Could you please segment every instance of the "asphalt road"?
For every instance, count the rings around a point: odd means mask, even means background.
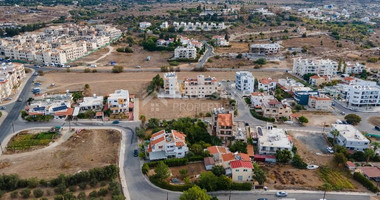
[[[198,63],[196,67],[196,69],[200,69],[205,64],[209,58],[210,57],[214,55],[212,51],[212,48],[208,43],[204,42],[203,44],[205,45],[206,49],[205,53],[202,58]]]

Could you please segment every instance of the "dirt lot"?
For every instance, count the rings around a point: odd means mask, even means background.
[[[170,170],[172,175],[171,177],[173,178],[175,177],[181,179],[181,175],[179,171],[183,169],[186,169],[188,172],[189,178],[193,180],[194,178],[195,180],[196,176],[203,172],[207,171],[206,170],[204,166],[203,162],[199,162],[195,163],[191,163],[185,166],[171,167],[170,166]]]
[[[35,177],[47,179],[55,177],[61,174],[73,174],[81,170],[88,170],[95,167],[99,167],[111,164],[117,164],[119,147],[121,137],[120,133],[112,130],[82,130],[81,132],[70,137],[69,140],[52,149],[42,149],[41,151],[10,155],[4,155],[0,156],[0,166],[2,167],[1,172],[7,174],[17,173],[20,177],[25,178]]]
[[[96,63],[100,69],[105,68],[113,69],[110,65],[110,61],[115,61],[117,65],[123,66],[125,68],[136,68],[136,66],[140,66],[143,68],[159,68],[162,66],[167,66],[169,65],[167,61],[169,58],[173,57],[173,52],[163,51],[154,51],[152,52],[144,50],[142,47],[135,45],[132,48],[134,52],[132,53],[122,53],[115,51],[120,47],[125,47],[128,45],[126,44],[122,45],[114,46],[112,51],[111,54],[100,60]],[[84,63],[90,62],[96,60],[103,55],[108,52],[108,48],[104,48],[90,55],[80,59],[73,64],[82,65],[87,65]],[[150,56],[151,61],[146,61],[147,56]]]
[[[36,23],[49,22],[61,16],[66,16],[66,17],[70,14],[67,12],[73,8],[69,6],[58,5],[58,6],[51,7],[37,6],[38,10],[31,10],[31,7],[16,7],[4,6],[0,7],[0,23],[7,22],[15,22],[19,24],[29,24]]]
[[[149,83],[158,72],[129,72],[116,74],[112,73],[77,73],[71,72],[69,73],[63,72],[61,73],[47,73],[43,76],[39,76],[35,81],[42,83],[41,88],[42,90],[46,88],[49,93],[63,93],[67,90],[73,91],[82,90],[85,84],[89,84],[91,89],[92,93],[99,95],[106,95],[111,93],[118,89],[125,89],[129,90],[130,94],[136,94],[136,97],[140,98],[145,91]],[[202,74],[206,76],[215,76],[219,81],[226,80],[235,80],[235,73],[231,72],[177,72],[178,80],[182,80],[186,77],[196,78],[197,75]],[[285,78],[288,74],[281,72],[252,72],[255,78],[271,77],[274,78]],[[50,83],[55,83],[55,87],[50,87]],[[163,73],[159,73],[162,77]]]
[[[211,100],[189,99],[158,99],[154,98],[147,101],[143,99],[140,102],[140,107],[139,107],[141,115],[145,115],[147,119],[152,118],[157,118],[169,120],[178,118],[183,117],[194,117],[200,113],[204,114],[211,111],[215,108],[219,108],[221,107],[228,108],[229,104],[228,100]]]
[[[249,43],[235,42],[230,42],[231,47],[220,47],[216,48],[215,53],[247,53],[249,50]]]
[[[368,122],[373,125],[376,126],[380,126],[380,116],[374,116],[369,118],[368,117]]]
[[[344,120],[344,116],[337,116],[330,112],[320,111],[301,111],[296,114],[300,116],[305,116],[310,121],[306,124],[304,125],[309,126],[315,126],[324,127],[322,126],[327,125],[329,126],[337,120],[337,119]]]
[[[243,70],[244,69],[252,69],[256,66],[253,61],[245,59],[241,59],[226,57],[222,57],[218,58],[218,59],[214,57],[215,58],[209,58],[213,61],[212,62],[208,62],[204,65],[209,68],[231,68],[233,69],[238,68]],[[275,68],[290,69],[292,65],[292,63],[290,63],[290,58],[289,60],[277,61],[273,62],[269,62],[261,67],[262,68]]]

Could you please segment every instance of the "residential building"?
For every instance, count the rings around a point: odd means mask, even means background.
[[[347,161],[345,166],[351,171],[355,171],[356,167],[356,166],[353,162],[349,161]]]
[[[236,161],[231,161],[230,164],[232,172],[232,181],[237,182],[245,182],[252,181],[253,171],[253,166],[251,161],[250,161],[234,160]]]
[[[95,93],[93,96],[89,97],[83,97],[83,101],[79,103],[79,106],[80,110],[102,110],[103,106],[103,102],[104,98],[103,96],[97,96]]]
[[[296,91],[294,94],[294,99],[298,104],[303,105],[308,105],[309,103],[309,97],[312,96],[318,96],[319,94],[319,92],[317,91],[307,90],[303,90],[305,91]]]
[[[251,101],[251,107],[261,107],[265,101],[266,102],[267,102],[271,100],[273,100],[276,98],[272,95],[266,95],[265,93],[253,92],[250,97]]]
[[[351,81],[349,85],[344,85],[341,94],[341,98],[344,98],[349,108],[362,107],[376,107],[380,106],[380,86],[377,85],[376,82],[359,80],[360,79],[355,79],[355,81]]]
[[[257,129],[258,139],[258,144],[257,142],[259,154],[270,155],[275,155],[277,150],[283,150],[287,149],[287,150],[291,151],[293,147],[293,144],[290,136],[288,136],[284,130],[279,128],[274,128],[272,124],[268,123],[266,127],[257,126],[256,129]]]
[[[220,139],[221,139],[223,143],[228,143],[228,140],[232,138],[233,137],[234,125],[234,114],[231,112],[225,111],[225,110],[221,108],[219,109],[214,109],[212,116],[212,133]]]
[[[160,26],[161,29],[168,29],[169,27],[169,25],[167,21],[163,22]]]
[[[265,16],[272,16],[276,15],[268,10],[269,9],[263,8],[259,8],[253,11],[254,15],[256,13],[258,13]]]
[[[143,29],[149,28],[152,24],[149,22],[140,22],[139,24],[139,28],[145,30]]]
[[[271,90],[275,90],[276,89],[277,81],[272,79],[273,78],[263,78],[258,81],[258,88],[261,92],[261,90],[266,92]]]
[[[320,59],[309,59],[295,58],[293,61],[293,73],[298,74],[296,75],[302,76],[306,74],[316,74],[322,76],[333,76],[337,74],[338,63],[334,61],[327,59],[328,60]]]
[[[229,42],[225,39],[225,36],[220,35],[216,35],[211,38],[215,41],[215,45],[223,47],[224,46],[229,46]]]
[[[171,130],[170,132],[165,132],[167,131],[163,130],[152,134],[152,135],[149,143],[147,149],[148,156],[149,160],[157,160],[169,158],[181,158],[185,157],[185,156],[189,150],[188,148],[185,140],[186,136],[185,134],[175,130]]]
[[[345,69],[344,73],[347,74],[358,74],[362,73],[366,66],[363,64],[361,64],[357,62],[355,64],[353,63],[348,62],[344,69]]]
[[[329,77],[328,76],[324,76],[314,75],[309,78],[309,83],[314,86],[320,86],[320,85],[329,81]]]
[[[125,114],[129,112],[129,94],[128,90],[125,90],[121,89],[119,90],[115,90],[115,92],[109,95],[108,99],[107,100],[108,107],[114,115],[115,114],[123,113]]]
[[[324,94],[321,94],[317,95],[311,95],[309,96],[308,105],[311,108],[318,110],[328,110],[330,107],[332,103],[332,99],[326,95]]]
[[[180,46],[175,49],[174,52],[174,58],[177,59],[196,59],[197,57],[197,51],[195,47],[190,45],[189,45],[186,47]]]
[[[353,126],[352,125],[342,124],[332,124],[331,132],[335,130],[339,131],[339,135],[336,137],[336,141],[338,145],[342,146],[349,150],[358,151],[363,151],[368,148],[369,148],[370,141],[358,130]],[[330,135],[328,136],[333,137],[331,133]]]
[[[379,167],[375,166],[370,167],[366,166],[367,167],[360,167],[359,166],[358,171],[364,175],[367,179],[377,181],[375,182],[380,182],[380,171]]]
[[[257,55],[270,55],[279,53],[280,49],[280,45],[278,43],[275,43],[271,44],[252,44],[250,47],[250,52]]]
[[[185,96],[193,98],[204,98],[209,97],[213,94],[218,92],[218,83],[215,77],[209,77],[211,76],[206,77],[203,75],[198,75],[196,79],[189,78],[185,78],[183,82],[183,96]]]
[[[28,105],[26,109],[28,113],[28,115],[32,116],[41,115],[53,115],[57,117],[55,118],[60,118],[63,116],[68,117],[63,113],[71,113],[72,115],[72,110],[70,109],[72,102],[72,96],[68,91],[66,94],[46,95],[36,96],[33,101],[31,101],[29,107]]]
[[[187,22],[189,23],[183,22],[173,22],[173,25],[174,27],[177,31],[181,29],[181,30],[186,31],[213,31],[226,29],[224,22],[217,23],[211,22],[212,23],[202,22],[204,23],[196,22]]]
[[[290,119],[290,116],[292,113],[290,106],[278,101],[277,99],[272,99],[268,101],[264,101],[262,105],[262,112],[264,117],[269,118],[275,118],[277,119],[281,117],[285,117],[289,119]]]
[[[175,95],[177,94],[179,90],[178,86],[177,75],[175,72],[164,73],[164,90],[165,94],[170,95]]]
[[[251,72],[245,71],[237,71],[235,75],[235,88],[240,91],[244,94],[248,96],[250,94],[254,91],[254,81],[255,79]]]
[[[205,169],[209,171],[213,169],[212,168],[215,166],[215,162],[214,158],[210,157],[205,157],[204,160]]]
[[[14,63],[2,63],[0,66],[0,102],[7,98],[11,95],[15,88],[19,86],[20,83],[25,76],[24,64]]]
[[[289,78],[285,78],[287,79],[278,79],[278,87],[282,88],[282,89],[287,92],[291,92],[295,89],[293,88],[299,87],[303,87],[305,86],[301,83],[296,81],[296,80]]]
[[[251,162],[251,158],[247,155],[249,154],[234,152],[236,153],[228,153],[222,154],[221,161],[222,162],[217,162],[216,165],[221,165],[226,169],[230,169],[231,167],[231,162],[237,160],[246,161]]]
[[[207,151],[212,155],[213,159],[218,162],[221,161],[222,157],[223,154],[230,153],[229,149],[227,147],[219,146],[209,146],[211,147],[207,147]]]

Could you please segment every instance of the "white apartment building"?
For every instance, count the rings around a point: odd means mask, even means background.
[[[197,51],[195,47],[190,45],[186,46],[188,47],[180,47],[182,46],[177,47],[174,51],[174,58],[177,59],[196,59],[197,55]]]
[[[112,112],[113,114],[124,113],[129,112],[129,94],[128,90],[124,90],[120,89],[121,90],[116,90],[114,93],[110,94],[107,100],[108,106],[108,107]]]
[[[215,37],[214,35],[212,39],[216,42],[214,43],[218,46],[224,47],[222,46],[229,46],[229,42],[226,40],[224,36],[220,35],[216,35]]]
[[[149,143],[146,149],[148,154],[149,160],[157,160],[169,158],[181,158],[185,157],[185,156],[189,150],[189,148],[188,148],[185,140],[186,136],[184,133],[179,132],[175,130],[171,130],[171,132],[167,132],[163,130],[152,134],[152,135]]]
[[[254,92],[250,95],[251,103],[251,107],[261,107],[264,103],[265,102],[269,102],[269,101],[274,99],[276,98],[272,95],[267,95],[264,93]]]
[[[168,29],[169,27],[169,25],[167,21],[163,22],[160,26],[161,29]]]
[[[326,95],[322,94],[318,94],[320,95],[311,95],[309,96],[308,105],[311,108],[319,110],[328,110],[332,103],[332,99]]]
[[[165,94],[170,95],[175,95],[177,94],[179,90],[177,78],[177,74],[174,72],[164,73],[164,90]]]
[[[245,71],[240,71],[235,73],[235,88],[240,91],[247,95],[251,94],[254,90],[254,77],[251,72]]]
[[[206,77],[203,75],[198,75],[196,79],[189,78],[185,78],[183,84],[183,95],[192,98],[205,98],[210,96],[214,93],[218,93],[218,83],[216,78],[214,77]]]
[[[363,151],[368,148],[369,148],[370,142],[362,133],[353,126],[352,125],[340,124],[332,124],[332,131],[335,130],[339,131],[339,134],[336,139],[337,144],[344,147],[349,150],[362,151]],[[329,137],[333,137],[332,133],[331,135],[330,133]]]
[[[183,22],[173,22],[173,25],[176,30],[183,29],[183,31],[201,31],[201,30],[205,31],[222,30],[226,28],[224,22],[216,23],[212,22],[210,23],[204,22],[202,23],[198,22],[192,23],[194,22],[187,22],[189,23]]]
[[[250,45],[250,49],[251,53],[259,55],[268,55],[277,54],[280,50],[280,45],[277,43],[273,43],[275,44],[254,44]]]
[[[293,147],[293,145],[289,137],[283,129],[278,128],[274,128],[272,124],[268,123],[266,127],[257,126],[256,129],[258,137],[258,141],[257,145],[258,145],[259,154],[264,155],[275,155],[277,150],[283,150],[287,149],[287,150],[291,151]]]
[[[93,96],[89,97],[83,97],[83,100],[79,105],[80,110],[101,110],[103,107],[103,103],[104,97],[102,96],[97,96],[95,93]]]
[[[345,86],[345,87],[347,91],[346,100],[347,106],[352,108],[355,107],[367,107],[380,106],[380,86],[356,85],[347,85],[349,86]]]
[[[265,91],[266,93],[266,91],[275,90],[276,88],[277,82],[271,78],[263,78],[258,81],[258,89],[261,90]]]
[[[347,65],[346,65],[344,73],[347,74],[358,74],[362,73],[366,66],[357,62],[355,64],[353,63],[347,63]]]
[[[2,63],[0,66],[0,102],[4,101],[2,100],[6,98],[7,98],[11,95],[14,88],[19,85],[20,82],[25,76],[24,64],[14,63]]]
[[[140,30],[141,29],[145,29],[150,27],[152,24],[149,22],[140,22],[139,25]]]
[[[293,61],[293,73],[298,74],[296,75],[302,76],[306,74],[316,74],[322,76],[333,76],[337,74],[338,63],[334,61],[327,59],[328,60],[318,59],[320,60],[312,59],[313,60],[299,58],[295,58]]]
[[[287,78],[285,79],[278,79],[278,85],[279,85],[285,88],[285,91],[293,91],[294,88],[299,87],[304,87],[304,85],[302,83],[298,82],[295,80],[291,78]]]

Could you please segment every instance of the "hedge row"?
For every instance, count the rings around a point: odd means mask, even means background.
[[[275,119],[273,118],[267,118],[257,113],[252,109],[250,111],[253,117],[255,117],[257,119],[269,122],[275,122]]]
[[[203,161],[204,159],[204,157],[200,155],[196,155],[198,156],[192,156],[188,158],[189,163],[190,162],[195,161]]]
[[[246,182],[242,183],[232,182],[231,186],[231,190],[233,190],[248,191],[252,189],[252,183],[250,182]]]
[[[361,173],[357,172],[355,172],[353,176],[354,179],[359,182],[369,190],[375,193],[380,191],[379,190],[373,183],[374,182],[372,182],[363,175]]]
[[[171,159],[167,159],[162,161],[169,167],[178,166],[182,166],[187,165],[189,160],[186,158],[175,158]],[[161,161],[153,161],[155,162],[151,162],[147,163],[150,168],[153,168],[157,166],[157,164]]]
[[[161,188],[173,191],[183,191],[188,190],[191,186],[190,187],[185,185],[173,185],[169,183],[164,180],[165,181],[162,181],[158,179],[153,176],[150,176],[149,179],[153,184]]]

